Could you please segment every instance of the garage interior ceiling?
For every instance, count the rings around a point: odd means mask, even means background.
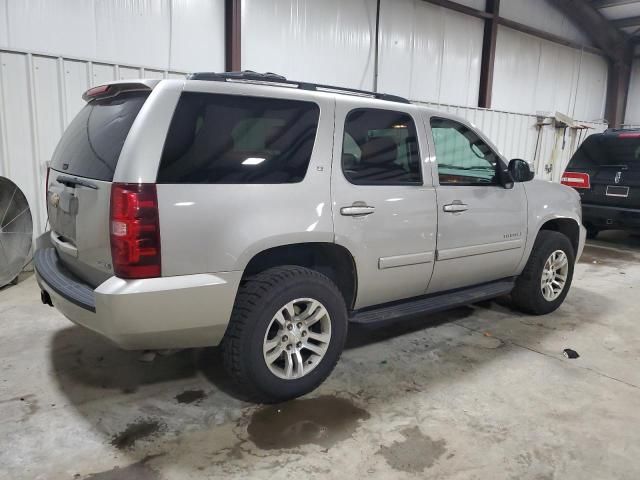
[[[630,36],[634,42],[640,41],[640,0],[591,0],[591,5],[596,9],[616,27]]]

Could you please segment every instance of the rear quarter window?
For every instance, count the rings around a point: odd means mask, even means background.
[[[92,100],[83,107],[65,131],[55,151],[51,161],[51,167],[56,170],[67,172],[72,175],[105,181],[112,181],[120,154],[127,136],[134,121],[149,95],[148,92],[121,93],[112,98]]]
[[[312,102],[256,97],[189,92],[181,95],[167,135],[157,179],[157,183],[260,184],[297,183],[304,179],[311,157],[320,114],[318,105]]]

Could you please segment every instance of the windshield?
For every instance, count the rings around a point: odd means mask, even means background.
[[[120,94],[112,98],[94,100],[85,105],[71,123],[64,133],[54,153],[51,163],[51,168],[78,176],[105,181],[112,181],[119,156],[126,138],[133,123],[149,94],[148,92],[131,92]]]

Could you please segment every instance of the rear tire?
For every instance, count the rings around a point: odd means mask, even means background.
[[[592,227],[587,227],[587,231],[586,235],[587,239],[595,239],[599,233],[600,231],[599,229]]]
[[[229,325],[222,343],[222,348],[225,367],[238,386],[254,401],[268,403],[285,401],[311,392],[325,380],[334,368],[343,349],[347,331],[347,314],[344,299],[334,283],[319,272],[298,266],[282,266],[269,269],[249,278],[239,289]]]
[[[516,285],[511,295],[514,306],[523,312],[536,315],[543,315],[554,311],[562,304],[570,288],[574,269],[575,255],[570,239],[561,233],[555,231],[541,230],[538,235],[528,261],[522,273],[516,281]],[[559,287],[562,281],[562,288]]]

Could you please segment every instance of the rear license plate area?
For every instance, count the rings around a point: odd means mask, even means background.
[[[47,196],[48,204],[49,222],[52,230],[59,235],[71,240],[75,240],[76,234],[77,198],[70,192],[60,189],[52,189]]]
[[[609,185],[606,189],[606,196],[615,197],[620,197],[624,198],[628,197],[629,193],[629,187],[625,186],[617,186]]]

